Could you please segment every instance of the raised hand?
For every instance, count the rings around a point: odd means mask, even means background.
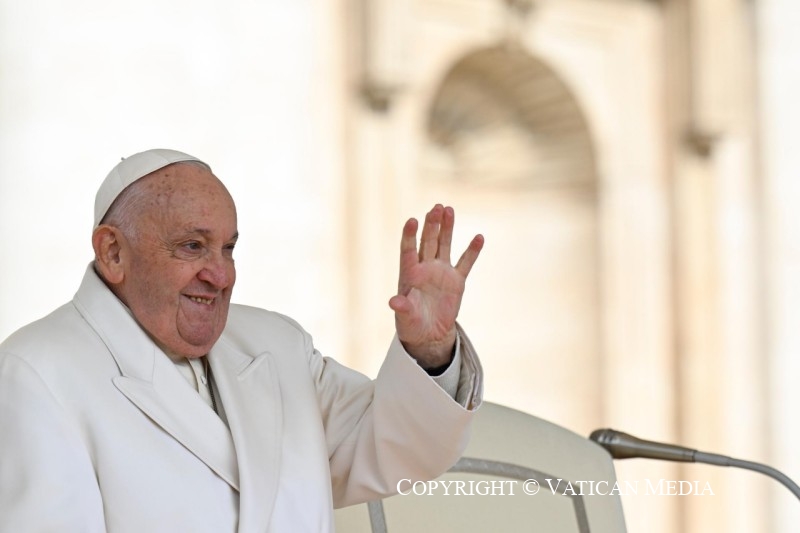
[[[453,208],[437,204],[426,215],[418,251],[416,239],[418,224],[416,219],[409,219],[404,226],[401,242],[398,294],[390,298],[389,305],[394,311],[397,333],[407,352],[415,358],[422,367],[428,369],[445,365],[450,362],[456,337],[455,322],[461,305],[466,279],[484,244],[483,235],[475,235],[455,266],[451,265],[450,255],[455,215]]]

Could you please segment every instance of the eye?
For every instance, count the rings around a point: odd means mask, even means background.
[[[195,241],[190,241],[183,244],[183,248],[189,251],[190,251],[194,252],[202,250],[202,246],[199,242]]]

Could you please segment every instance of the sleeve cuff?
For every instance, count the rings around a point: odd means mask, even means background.
[[[460,335],[457,333],[456,338],[454,354],[453,358],[448,367],[445,371],[438,375],[430,377],[452,398],[456,400],[459,385],[461,370],[461,355],[460,357],[461,348]]]
[[[474,411],[481,405],[483,394],[483,371],[477,354],[468,337],[460,326],[456,323],[457,333],[454,357],[448,368],[438,376],[430,376],[418,365],[414,359],[404,348],[396,335],[393,340],[392,347],[402,353],[409,361],[413,361],[417,369],[436,384],[459,405],[469,411]]]

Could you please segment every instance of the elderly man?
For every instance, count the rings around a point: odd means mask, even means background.
[[[427,214],[417,250],[417,222],[411,218],[402,230],[399,291],[388,303],[395,314],[396,337],[374,382],[318,354],[308,334],[290,318],[264,310],[229,304],[235,280],[233,252],[238,236],[235,203],[207,165],[191,156],[170,150],[149,150],[124,160],[112,170],[97,193],[92,241],[95,255],[73,300],[46,317],[23,328],[0,345],[0,532],[316,532],[333,530],[333,508],[392,494],[399,480],[434,478],[457,460],[463,448],[471,416],[481,401],[481,369],[469,342],[455,323],[467,276],[482,247],[483,237],[477,235],[454,267],[449,260],[454,217],[452,209],[437,205]]]

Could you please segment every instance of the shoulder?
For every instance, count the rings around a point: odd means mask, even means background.
[[[293,319],[280,313],[260,308],[237,304],[231,304],[225,332],[233,331],[242,328],[246,328],[252,333],[251,329],[254,325],[270,330],[277,330],[289,333],[306,334],[305,330]]]
[[[9,336],[0,346],[0,353],[12,353],[22,358],[29,358],[41,353],[47,353],[73,346],[90,333],[85,322],[72,303],[68,303],[58,308],[48,315],[21,328]]]
[[[69,303],[57,309],[45,317],[29,324],[20,329],[7,338],[0,346],[0,382],[27,373],[34,372],[43,381],[56,390],[70,383],[83,383],[97,375],[115,375],[117,371],[114,361],[108,354],[107,347],[73,305]]]
[[[223,335],[226,340],[238,345],[247,345],[255,348],[280,342],[281,344],[290,343],[294,345],[301,345],[307,348],[312,343],[309,335],[294,319],[279,313],[259,308],[236,304],[232,304],[230,308],[227,322]]]

